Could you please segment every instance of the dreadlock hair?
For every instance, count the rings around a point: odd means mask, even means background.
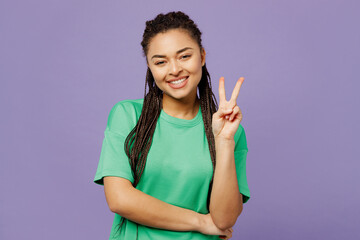
[[[128,135],[125,141],[124,148],[129,160],[134,180],[133,187],[136,187],[139,182],[145,167],[147,157],[151,144],[157,121],[162,108],[162,104],[163,92],[157,86],[149,66],[147,69],[143,105],[141,114],[136,125]],[[185,30],[198,44],[201,52],[203,47],[201,43],[201,33],[194,21],[190,19],[188,15],[180,11],[173,11],[166,14],[160,13],[152,20],[146,21],[146,27],[143,34],[143,39],[141,43],[143,50],[143,56],[146,58],[149,48],[149,43],[156,34],[165,32],[172,29],[178,29]],[[198,86],[200,98],[201,111],[206,135],[208,142],[211,159],[213,166],[213,171],[215,170],[216,162],[215,140],[212,131],[212,115],[215,113],[218,106],[215,96],[212,91],[210,75],[206,67],[206,63],[202,68],[202,76]],[[207,201],[207,208],[209,208],[211,192],[214,175],[210,182]],[[122,217],[119,225],[118,231],[120,231],[125,218]],[[149,88],[149,92],[146,94],[146,84]]]

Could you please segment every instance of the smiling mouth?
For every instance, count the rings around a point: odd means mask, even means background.
[[[174,81],[168,82],[167,83],[171,88],[176,89],[180,89],[187,85],[188,80],[189,76],[187,77],[185,77]]]
[[[182,78],[177,80],[169,81],[169,83],[177,85],[175,84],[179,84],[183,82],[188,79],[188,77],[184,77]]]
[[[183,82],[190,77],[188,76],[184,77],[175,79],[177,80],[172,80],[168,81],[168,83],[175,84],[179,84]]]

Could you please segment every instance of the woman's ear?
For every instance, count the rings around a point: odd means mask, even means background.
[[[206,53],[205,49],[203,48],[202,47],[201,56],[201,63],[203,67],[205,65]]]

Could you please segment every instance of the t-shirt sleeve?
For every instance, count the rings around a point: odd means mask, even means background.
[[[246,161],[248,149],[245,131],[241,124],[240,124],[238,128],[236,135],[235,133],[236,143],[234,153],[237,177],[239,188],[240,193],[243,195],[243,203],[246,203],[250,198],[250,191],[248,185],[246,173]]]
[[[135,122],[136,116],[134,111],[130,103],[118,102],[111,110],[108,119],[106,128],[104,132],[104,136],[97,170],[93,181],[97,184],[103,185],[103,177],[108,176],[115,176],[124,178],[129,180],[133,183],[134,181],[128,157],[125,152],[124,144],[127,136],[136,124]]]

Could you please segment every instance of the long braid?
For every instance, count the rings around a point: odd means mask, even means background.
[[[212,115],[216,112],[217,106],[217,102],[215,97],[211,89],[211,81],[210,74],[207,72],[206,63],[203,67],[202,78],[199,84],[199,89],[201,106],[205,131],[208,142],[209,148],[210,153],[213,166],[213,170],[215,170],[216,164],[216,156],[215,143],[214,136],[212,132]],[[211,191],[213,183],[214,173],[210,182],[209,187],[207,202],[207,206],[208,210],[210,205]],[[211,116],[210,118],[206,116]]]

